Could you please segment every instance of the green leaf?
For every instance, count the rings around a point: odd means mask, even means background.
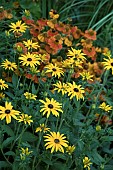
[[[15,137],[11,137],[7,138],[7,139],[3,141],[2,146],[2,148],[4,148],[10,144],[11,142],[15,140]]]
[[[0,170],[2,168],[9,167],[9,164],[5,161],[0,161]]]
[[[54,170],[69,170],[69,169],[66,164],[60,163],[61,162],[57,163],[53,163],[55,164],[52,166]]]
[[[3,125],[2,128],[8,135],[13,136],[14,136],[14,132],[13,131],[10,127],[11,126],[5,125]]]
[[[33,82],[32,87],[32,93],[35,94],[37,93],[37,91]]]
[[[25,141],[32,142],[33,142],[37,140],[38,142],[38,137],[29,132],[24,132],[22,136],[22,142],[27,142]]]
[[[16,98],[15,97],[12,93],[8,92],[5,92],[5,94],[6,94],[12,99]]]
[[[13,151],[9,151],[4,154],[7,155],[15,156],[15,153]]]
[[[105,165],[104,168],[104,170],[113,170],[113,165]]]
[[[12,79],[13,86],[16,88],[18,84],[18,76],[15,74],[13,74]]]

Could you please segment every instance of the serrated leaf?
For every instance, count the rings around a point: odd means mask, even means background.
[[[22,142],[27,142],[25,141],[32,142],[33,142],[37,140],[38,142],[38,137],[29,132],[24,132],[22,136]]]
[[[2,128],[8,135],[13,136],[14,136],[14,132],[13,131],[10,127],[11,126],[5,125],[3,125]]]

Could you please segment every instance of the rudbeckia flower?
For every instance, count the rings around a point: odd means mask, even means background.
[[[65,134],[60,134],[60,132],[49,132],[51,133],[46,135],[43,137],[47,139],[43,140],[46,142],[45,147],[46,145],[46,149],[47,149],[51,148],[51,152],[52,154],[55,150],[56,152],[59,151],[63,153],[64,153],[64,148],[67,147],[68,147],[68,141],[66,140],[66,136],[63,135]]]
[[[22,33],[25,32],[28,26],[24,23],[23,24],[21,20],[19,21],[17,21],[15,25],[15,23],[10,23],[12,24],[8,26],[12,29],[9,30],[12,31],[15,33],[20,33],[18,32]]]

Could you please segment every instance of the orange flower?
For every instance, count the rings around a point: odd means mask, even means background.
[[[92,48],[83,48],[83,53],[84,53],[93,60],[95,61],[96,59],[96,51],[94,46],[90,47]]]
[[[64,44],[68,46],[68,47],[71,46],[72,46],[72,41],[68,39],[70,38],[68,37],[64,37]]]
[[[92,46],[92,40],[88,39],[81,39],[81,45],[85,48],[91,48]]]
[[[81,37],[82,33],[83,32],[79,29],[77,28],[79,27],[75,26],[71,28],[71,32],[72,34],[75,39],[79,39]]]
[[[27,48],[22,44],[24,43],[19,42],[15,44],[14,48],[17,50],[18,50],[18,48],[22,49],[22,51],[20,51],[24,54],[27,53]]]
[[[62,44],[63,42],[61,38],[60,39],[60,35],[58,39],[56,36],[55,36],[48,38],[48,43],[52,49],[53,49],[57,50],[62,49]]]
[[[51,9],[49,13],[50,18],[57,19],[59,18],[59,15],[56,10]]]
[[[56,22],[57,24],[57,20],[56,19],[52,19],[47,21],[47,25],[52,29],[56,28],[55,27]]]
[[[96,31],[95,31],[91,29],[87,30],[86,30],[84,34],[84,38],[85,37],[88,39],[92,40],[96,40]]]
[[[47,32],[47,34],[49,37],[54,36],[58,34],[58,33],[59,32],[54,29],[49,29]]]

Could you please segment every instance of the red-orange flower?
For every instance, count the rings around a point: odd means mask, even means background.
[[[93,60],[95,61],[96,59],[96,51],[94,46],[90,47],[92,48],[83,48],[83,53],[84,53]]]
[[[79,29],[77,28],[79,27],[75,26],[71,28],[71,32],[72,34],[75,39],[79,39],[81,37],[82,33],[83,32]]]
[[[88,38],[86,39],[96,40],[96,31],[95,31],[91,29],[87,30],[86,30],[84,34],[84,37]]]

